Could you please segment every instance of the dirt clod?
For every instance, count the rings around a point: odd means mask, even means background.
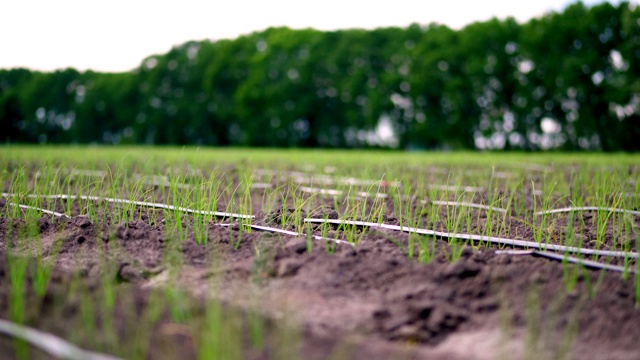
[[[303,266],[303,262],[297,259],[290,258],[281,261],[278,266],[277,272],[277,276],[280,277],[295,275],[299,269]]]
[[[92,224],[88,217],[86,216],[81,215],[73,218],[72,221],[75,226],[83,229],[88,227],[92,225]]]
[[[141,272],[136,269],[131,265],[127,263],[125,263],[120,265],[117,275],[120,280],[123,281],[129,282],[134,281],[141,278]]]
[[[301,254],[307,251],[307,240],[304,238],[298,237],[300,238],[294,238],[286,242],[285,248],[289,251],[296,253]]]
[[[338,212],[331,208],[328,208],[324,207],[315,210],[310,213],[309,216],[313,218],[326,219],[337,219],[340,217],[339,216]]]
[[[471,261],[464,260],[460,260],[445,266],[440,273],[440,277],[443,279],[456,278],[462,279],[475,276],[480,272],[480,267],[475,263]]]

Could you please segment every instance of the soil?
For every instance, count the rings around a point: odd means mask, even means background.
[[[102,213],[84,216],[82,202],[71,202],[72,219],[41,215],[31,237],[41,241],[21,242],[20,230],[26,227],[25,220],[0,219],[0,318],[9,318],[12,293],[7,251],[26,260],[27,280],[24,324],[73,341],[79,346],[108,352],[129,351],[111,348],[107,339],[101,349],[81,335],[85,308],[80,297],[72,295],[82,289],[83,299],[106,296],[100,280],[107,276],[118,280],[112,320],[119,337],[133,336],[133,329],[155,294],[173,288],[189,300],[191,314],[202,314],[207,299],[221,299],[225,314],[236,314],[242,319],[258,315],[268,329],[264,347],[251,347],[248,335],[242,337],[247,343],[240,357],[255,359],[294,357],[309,359],[343,358],[348,359],[480,359],[513,358],[640,359],[640,343],[637,336],[640,319],[633,276],[625,280],[620,273],[589,270],[539,257],[496,254],[497,247],[477,244],[454,244],[442,239],[427,239],[387,230],[359,229],[357,246],[244,229],[239,223],[226,226],[227,219],[214,219],[207,224],[209,238],[205,245],[197,242],[192,228],[197,219],[186,217],[183,239],[164,224],[165,211],[133,206],[133,221],[115,220],[113,205],[105,205]],[[196,331],[177,320],[166,307],[148,333],[148,346],[130,357],[195,359],[200,340]],[[543,229],[552,241],[566,234],[569,220],[582,232],[581,246],[609,248],[618,236],[608,229],[603,243],[595,244],[598,213],[554,214]],[[462,227],[472,233],[485,233],[487,216],[499,216],[491,235],[534,241],[534,231],[518,214],[488,215],[484,210],[471,209],[473,222]],[[272,209],[256,209],[256,224],[279,227],[293,205],[275,202]],[[320,206],[302,216],[337,218],[342,205],[329,196],[316,198]],[[295,324],[298,342],[291,346],[291,354],[282,354],[281,340],[274,334],[286,324]],[[39,261],[54,264],[45,293],[36,293],[36,266]],[[0,359],[17,358],[19,351],[11,339],[0,336]],[[391,199],[385,199],[384,223],[400,224]],[[318,226],[311,229],[315,235],[343,236],[340,229]],[[434,241],[432,254],[419,254],[416,241]],[[436,230],[446,230],[446,224],[432,222],[426,213],[421,226]],[[48,209],[63,211],[67,205],[65,200],[43,203]],[[97,329],[108,321],[101,309],[93,309]],[[253,204],[260,204],[265,190],[256,189]],[[576,283],[569,290],[566,277],[577,272]],[[46,354],[31,349],[30,358],[47,358]],[[535,200],[527,193],[522,201],[526,209]],[[0,198],[0,214],[5,214],[6,200]],[[632,216],[632,224],[640,224],[640,216]],[[413,258],[407,255],[413,245],[416,251]],[[430,261],[419,261],[421,256],[430,256]],[[372,202],[361,202],[370,211]],[[286,223],[285,228],[294,231],[294,225]],[[489,197],[476,194],[476,200]],[[447,208],[436,210],[446,214]]]

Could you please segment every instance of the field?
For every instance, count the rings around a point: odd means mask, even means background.
[[[640,237],[640,159],[638,155],[356,152],[331,151],[112,147],[34,147],[4,146],[0,152],[2,195],[0,199],[0,359],[45,359],[53,357],[76,359],[152,358],[211,359],[500,359],[640,359],[640,264],[637,260]]]

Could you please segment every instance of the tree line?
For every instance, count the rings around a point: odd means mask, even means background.
[[[187,42],[164,54],[147,57],[136,70],[120,73],[79,72],[73,69],[45,72],[16,69],[0,70],[0,113],[1,135],[4,142],[39,143],[187,144],[286,147],[394,147],[414,149],[541,149],[631,151],[640,149],[640,7],[624,2],[615,5],[604,3],[591,7],[578,2],[559,12],[553,12],[521,24],[510,18],[473,23],[457,31],[438,24],[368,30],[354,29],[325,32],[311,29],[272,28],[230,40]]]

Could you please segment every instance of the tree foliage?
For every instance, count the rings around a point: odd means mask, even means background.
[[[438,24],[368,30],[355,29],[326,32],[309,29],[272,28],[230,40],[187,42],[162,55],[149,56],[135,71],[123,73],[78,72],[72,68],[44,74],[23,69],[0,70],[0,122],[4,140],[12,142],[188,144],[288,147],[353,147],[386,146],[406,148],[563,149],[640,150],[640,8],[623,2],[616,6],[605,3],[590,8],[579,2],[558,13],[553,12],[520,25],[514,19],[479,21],[457,31]]]

